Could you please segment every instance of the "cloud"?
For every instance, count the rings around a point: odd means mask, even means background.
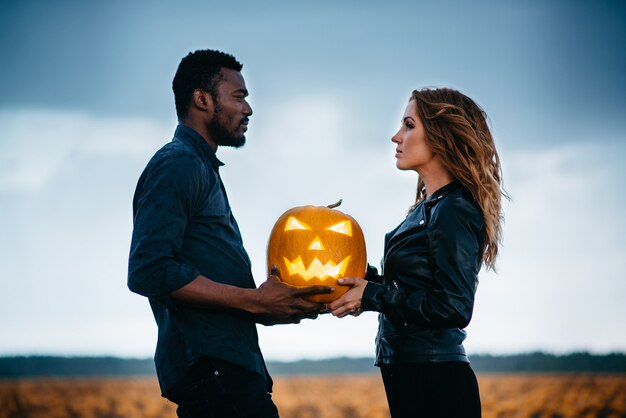
[[[156,327],[146,300],[126,289],[126,265],[132,225],[131,202],[136,180],[151,155],[171,137],[174,128],[148,119],[99,118],[73,113],[34,111],[0,112],[0,158],[12,164],[13,170],[1,169],[0,194],[4,211],[0,221],[0,283],[0,353],[58,352],[65,353],[151,355],[156,339]],[[499,275],[482,272],[473,322],[468,329],[469,352],[505,352],[541,349],[564,351],[573,349],[626,350],[625,334],[617,332],[626,313],[622,300],[626,287],[623,280],[626,226],[620,214],[626,199],[618,179],[624,179],[623,146],[577,142],[573,145],[502,154],[508,189],[514,200],[506,206],[505,240],[498,265]],[[265,278],[265,250],[269,233],[278,216],[293,206],[330,204],[342,198],[344,202],[338,209],[352,214],[364,230],[370,264],[377,265],[381,257],[383,236],[400,222],[414,198],[416,175],[396,170],[390,136],[369,139],[369,147],[358,146],[368,131],[351,127],[353,121],[366,124],[341,97],[323,93],[272,104],[254,114],[246,146],[240,150],[220,149],[217,155],[227,163],[220,171],[252,261],[257,284]],[[375,313],[340,321],[328,316],[296,325],[259,327],[262,349],[268,359],[284,359],[372,355],[377,324]]]
[[[8,140],[3,147],[29,140],[34,147],[15,146],[7,158],[19,167],[37,167],[32,157],[50,163],[28,182],[4,172],[0,195],[12,200],[6,217],[0,220],[5,235],[0,241],[3,252],[0,274],[7,290],[0,297],[0,317],[5,318],[1,351],[112,352],[152,353],[155,338],[146,338],[133,347],[128,347],[124,335],[132,334],[132,329],[156,331],[146,300],[130,293],[125,287],[126,265],[131,228],[131,204],[133,189],[142,168],[151,156],[171,135],[174,127],[163,128],[158,122],[117,119],[98,119],[80,114],[56,112],[4,112],[4,118]],[[343,121],[354,117],[341,109],[346,105],[332,96],[319,95],[277,104],[254,116],[246,147],[240,150],[220,149],[219,156],[228,163],[221,172],[254,265],[254,271],[258,284],[265,278],[265,247],[271,227],[280,214],[291,207],[304,204],[325,205],[344,198],[342,209],[354,215],[373,238],[368,248],[374,260],[380,260],[382,253],[382,234],[402,218],[413,197],[413,180],[396,172],[393,163],[393,145],[384,138],[385,158],[354,146],[355,140]],[[287,326],[261,330],[269,332],[265,347],[270,356],[280,356],[283,348],[277,341],[289,339],[311,327],[313,334],[341,335],[345,323],[327,318],[300,326]],[[394,206],[396,215],[382,222],[372,217],[372,207],[384,190],[393,196],[382,196],[386,203]],[[329,344],[324,348],[311,346],[300,354],[310,357],[328,355],[342,349]],[[33,139],[29,137],[32,125],[46,134]],[[401,180],[395,187],[386,180],[390,176]],[[54,329],[56,337],[43,337],[49,329]],[[366,330],[375,333],[374,318]],[[60,144],[48,153],[46,144]],[[371,348],[363,344],[361,354],[367,354]],[[93,326],[102,331],[93,334]],[[401,192],[402,181],[408,186]]]
[[[0,280],[3,290],[0,295],[0,352],[36,352],[135,353],[124,336],[142,334],[143,329],[132,330],[132,323],[142,322],[146,330],[152,330],[150,312],[143,311],[145,300],[126,291],[126,265],[132,225],[131,200],[137,178],[150,155],[172,136],[171,126],[164,129],[158,122],[138,119],[97,118],[77,113],[20,110],[0,112],[0,197],[4,213],[0,220]],[[149,351],[144,347],[138,350],[145,354]]]
[[[624,238],[626,227],[621,214],[626,203],[626,193],[617,185],[625,176],[625,170],[618,156],[623,154],[623,146],[592,143],[504,155],[512,200],[506,207],[506,223],[504,229],[504,241],[499,262],[499,274],[483,274],[478,293],[475,317],[469,328],[471,347],[480,351],[514,351],[544,349],[562,352],[578,349],[601,351],[622,350],[626,347],[626,334],[614,331],[623,328],[622,321],[626,314],[626,308],[622,300],[626,292],[624,280],[626,245]]]
[[[625,192],[615,190],[616,180],[626,178],[619,156],[623,154],[623,146],[613,141],[591,143],[578,139],[572,143],[512,152],[502,151],[506,187],[514,200],[505,203],[504,244],[498,264],[498,274],[482,271],[474,320],[469,329],[468,347],[471,351],[510,352],[539,349],[562,351],[581,349],[603,351],[626,348],[626,338],[611,332],[626,313],[620,298],[626,291],[623,281],[626,225],[621,219],[620,210],[626,202]],[[365,233],[370,263],[377,265],[382,255],[383,235],[401,221],[414,196],[415,175],[395,170],[392,145],[387,138],[377,139],[379,145],[361,148],[347,121],[358,120],[338,98],[319,96],[286,102],[268,111],[268,118],[253,125],[248,147],[225,155],[229,161],[223,172],[233,205],[254,263],[257,280],[264,275],[266,235],[279,215],[289,207],[306,204],[325,204],[343,196],[345,204],[338,209],[350,212],[361,224]],[[261,328],[261,338],[268,356],[275,358],[319,357],[328,354],[372,355],[377,315],[369,313],[355,321],[343,322],[330,318],[304,322],[297,326]]]
[[[161,138],[166,138],[171,135],[169,127],[164,127],[150,120],[139,118],[98,118],[79,113],[71,113],[59,111],[22,109],[24,110],[0,110],[0,186],[0,190],[41,190],[58,174],[65,164],[71,164],[77,160],[91,157],[98,158],[109,158],[118,157],[133,158],[142,157],[148,152],[154,150]]]

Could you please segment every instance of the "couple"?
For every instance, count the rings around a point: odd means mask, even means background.
[[[334,291],[328,287],[295,288],[282,283],[273,275],[257,288],[252,276],[251,265],[219,174],[220,161],[216,155],[218,146],[242,147],[252,110],[246,99],[248,94],[239,63],[233,56],[214,50],[200,50],[183,57],[172,83],[179,124],[172,140],[154,155],[139,178],[133,202],[134,224],[129,261],[128,285],[131,290],[148,298],[159,330],[155,359],[162,395],[176,403],[178,417],[278,417],[278,411],[270,396],[272,384],[258,344],[256,324],[298,323],[302,318],[315,318],[324,309],[339,317],[364,311],[379,311],[380,324],[376,344],[376,364],[380,367],[392,417],[480,417],[479,388],[462,344],[472,314],[477,275],[483,263],[493,268],[501,234],[501,181],[499,159],[483,111],[469,98],[450,88],[413,91],[395,137],[397,169],[418,172],[417,197],[405,220],[385,237],[384,272],[368,266],[366,279],[345,278],[341,284],[352,288],[326,307],[303,298]]]

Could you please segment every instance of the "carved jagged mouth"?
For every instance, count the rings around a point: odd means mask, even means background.
[[[337,278],[344,274],[347,268],[350,257],[349,255],[338,264],[334,263],[333,261],[329,261],[323,264],[318,258],[315,258],[308,268],[305,268],[301,257],[299,257],[293,261],[289,261],[286,257],[283,257],[289,273],[291,275],[299,275],[306,280],[309,280],[315,278],[323,279],[327,277]]]

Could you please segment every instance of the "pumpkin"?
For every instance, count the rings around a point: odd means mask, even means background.
[[[364,278],[366,269],[366,248],[362,229],[352,217],[334,209],[341,201],[336,204],[328,206],[303,206],[290,209],[280,216],[272,230],[267,247],[268,275],[272,265],[278,266],[280,280],[295,287],[306,287],[314,285],[332,286],[336,290],[332,293],[307,297],[310,301],[326,303],[337,299],[350,289],[346,286],[338,286],[337,279],[344,277],[353,277]]]

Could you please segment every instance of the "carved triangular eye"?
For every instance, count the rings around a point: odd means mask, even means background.
[[[285,231],[292,230],[308,230],[311,228],[310,227],[302,223],[294,217],[290,216],[286,222]]]
[[[330,227],[326,228],[326,230],[332,231],[346,235],[351,236],[352,236],[352,231],[351,222],[347,220],[338,223]]]

